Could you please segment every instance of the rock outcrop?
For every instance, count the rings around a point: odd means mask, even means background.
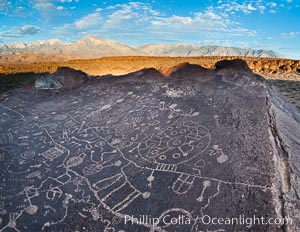
[[[195,75],[193,76],[198,75],[204,73],[209,70],[199,65],[191,64],[190,64],[187,62],[183,63],[182,63],[175,66],[166,71],[165,73],[167,76],[176,78],[177,77],[181,77]]]
[[[51,90],[49,89],[64,90],[71,90],[79,87],[88,80],[88,76],[84,72],[67,67],[59,67],[55,73],[51,74],[46,74],[39,78],[35,81],[35,88],[40,89],[46,89]]]
[[[155,69],[147,69],[123,76],[108,76],[92,79],[74,90],[49,95],[48,91],[18,90],[0,102],[0,211],[1,215],[0,230],[11,229],[22,231],[154,231],[179,232],[218,231],[249,231],[296,232],[300,230],[299,210],[300,146],[300,113],[260,76],[249,71],[243,60],[217,62],[215,70],[185,63],[175,67],[165,76]],[[67,78],[79,75],[76,71],[62,68],[54,76]]]
[[[267,59],[257,60],[253,58],[248,60],[247,61],[247,62],[250,68],[255,72],[260,73],[266,75],[274,75],[288,73],[299,73],[300,61],[298,60],[278,59]]]
[[[240,59],[236,59],[234,60],[225,60],[219,61],[215,64],[215,68],[218,70],[223,69],[228,69],[232,71],[238,71],[251,72],[251,69],[250,69],[245,61]]]

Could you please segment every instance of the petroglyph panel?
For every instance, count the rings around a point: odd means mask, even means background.
[[[241,145],[250,132],[264,133],[266,129],[265,124],[261,123],[250,131],[241,130],[238,134],[229,121],[221,117],[217,124],[214,115],[221,113],[228,114],[232,111],[230,102],[242,94],[242,89],[234,88],[226,95],[228,99],[224,100],[225,87],[220,86],[212,92],[209,86],[196,83],[185,87],[178,79],[157,81],[115,78],[110,81],[105,79],[95,81],[70,92],[48,95],[44,92],[32,92],[28,89],[27,97],[17,109],[13,107],[14,101],[8,97],[0,106],[0,145],[0,231],[171,231],[234,231],[235,227],[215,225],[202,225],[197,218],[207,214],[213,217],[239,216],[239,209],[246,206],[249,200],[256,206],[243,213],[249,216],[258,212],[259,216],[267,214],[272,215],[274,211],[268,202],[272,200],[270,178],[264,170],[270,170],[270,160],[262,160],[262,153],[271,153],[267,143],[260,142],[261,152],[241,149]],[[138,224],[124,224],[125,217],[147,215],[161,219],[168,214],[174,216],[186,216],[190,221],[189,225],[166,225],[161,222],[154,226],[149,220]],[[163,94],[168,88],[172,89],[189,88],[193,95]],[[241,161],[253,163],[253,173],[236,167]],[[248,97],[260,101],[255,94],[248,93]],[[254,227],[259,231],[266,231],[270,227]],[[242,124],[247,118],[236,118]],[[120,217],[121,223],[116,223],[116,217]],[[250,161],[255,158],[259,159],[257,163]],[[250,142],[258,142],[254,136]],[[11,123],[6,123],[7,116]],[[244,226],[237,226],[239,231]]]

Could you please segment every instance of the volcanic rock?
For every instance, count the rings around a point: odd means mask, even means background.
[[[77,88],[87,81],[88,79],[87,75],[84,72],[67,67],[59,67],[55,73],[46,75],[47,76],[43,76],[35,81],[35,87],[38,89],[52,89],[67,90],[71,90]]]
[[[12,229],[22,231],[165,231],[169,232],[202,231],[288,231],[295,232],[300,230],[299,210],[300,148],[300,114],[298,109],[291,105],[271,86],[261,77],[249,71],[240,60],[219,62],[216,69],[208,70],[188,64],[181,65],[173,70],[171,77],[160,76],[159,72],[152,69],[117,77],[94,78],[73,90],[50,95],[45,91],[34,91],[29,89],[17,90],[0,102],[0,210],[1,215],[0,230]],[[64,68],[54,75],[67,77],[78,73]]]
[[[132,73],[128,74],[130,75],[124,75],[127,76],[132,76],[139,78],[143,78],[160,79],[164,77],[164,76],[161,72],[153,68],[147,68],[143,69],[139,71]]]
[[[44,75],[39,78],[35,81],[35,88],[40,89],[61,89],[63,86],[54,76],[49,74],[50,75]]]
[[[243,71],[247,72],[251,72],[251,70],[248,66],[245,60],[240,59],[237,59],[233,60],[223,60],[216,63],[215,66],[217,70],[222,69],[229,69]]]
[[[183,77],[187,75],[190,76],[196,76],[200,74],[204,73],[208,71],[209,70],[199,65],[191,64],[187,62],[184,63],[182,63],[175,66],[165,72],[168,76],[176,78],[179,77]]]

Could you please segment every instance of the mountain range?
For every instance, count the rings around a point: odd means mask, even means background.
[[[112,56],[160,56],[181,57],[204,56],[235,56],[258,57],[279,58],[281,55],[271,50],[256,50],[233,47],[213,46],[201,46],[193,44],[149,44],[137,47],[130,46],[111,40],[104,39],[91,36],[86,36],[78,41],[70,43],[65,43],[56,39],[45,41],[38,41],[30,43],[22,43],[6,44],[0,45],[0,56],[15,55],[28,53],[47,54],[51,54],[68,55],[68,57],[81,58],[96,58]]]

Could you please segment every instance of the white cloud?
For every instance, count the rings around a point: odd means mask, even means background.
[[[19,29],[19,34],[22,35],[32,35],[37,34],[40,30],[40,28],[36,26],[31,25],[28,25],[24,26],[20,28]]]
[[[24,25],[26,26],[18,27],[13,27],[7,30],[2,30],[0,33],[0,40],[6,41],[5,40],[5,38],[9,38],[26,37],[34,35],[40,32],[40,28],[36,26],[30,25]]]
[[[7,11],[6,13],[5,10],[6,11],[10,8],[12,7],[12,2],[10,1],[4,0],[0,0],[0,12],[3,12],[4,10],[5,13],[6,15]]]
[[[225,13],[216,12],[215,13],[211,7],[209,10],[202,12],[198,12],[191,16],[180,16],[174,15],[170,17],[157,17],[151,21],[152,27],[153,29],[158,30],[171,31],[177,34],[183,33],[195,36],[207,37],[211,37],[242,36],[254,36],[258,33],[254,30],[251,30],[241,27],[238,22],[231,19],[229,15]]]
[[[244,3],[240,4],[236,2],[232,2],[228,3],[223,3],[216,7],[217,9],[221,9],[225,11],[226,12],[243,12],[245,14],[249,14],[254,11],[261,10],[261,6],[259,5],[255,6],[251,4],[253,3]]]
[[[44,18],[44,19],[48,21],[54,17],[59,15],[63,15],[67,13],[67,12],[62,10],[66,9],[61,5],[56,5],[58,1],[59,2],[61,3],[68,2],[70,1],[68,0],[31,0],[34,2],[33,7],[39,11],[40,13]]]
[[[7,1],[5,0],[0,0],[0,10],[4,9],[7,5]]]
[[[139,2],[131,2],[127,4],[117,4],[103,9],[98,8],[93,12],[78,19],[72,23],[61,26],[54,29],[53,34],[61,37],[76,36],[70,39],[76,40],[80,36],[88,34],[92,34],[96,36],[112,38],[117,38],[124,41],[143,41],[147,40],[178,41],[187,41],[187,37],[195,42],[195,38],[209,39],[222,37],[226,39],[232,37],[252,37],[257,35],[257,31],[243,28],[238,21],[234,20],[227,12],[221,12],[218,10],[211,8],[201,12],[196,12],[190,15],[175,15],[167,16],[160,12],[153,9],[151,5]],[[250,4],[246,4],[244,8],[251,11],[257,9]]]
[[[300,32],[289,32],[287,33],[281,33],[281,37],[285,39],[289,39],[294,38],[298,36],[299,36]]]
[[[39,10],[41,14],[42,14],[45,19],[49,20],[52,16],[53,14],[56,10],[56,8],[52,2],[52,0],[35,0],[35,2],[34,7],[38,10]]]
[[[276,7],[277,5],[278,4],[274,2],[270,2],[266,4],[268,5],[267,6],[271,7],[272,8]]]
[[[101,15],[99,11],[94,12],[96,13],[92,13],[85,16],[80,19],[74,23],[75,27],[80,30],[86,29],[91,27],[92,26],[99,25],[99,24],[102,20],[102,19]]]
[[[58,0],[59,2],[64,3],[78,2],[80,1],[78,0]]]
[[[260,5],[261,6],[257,6],[257,8],[262,15],[265,11],[266,9],[266,6]]]
[[[151,19],[155,18],[154,17],[159,15],[159,12],[152,9],[150,5],[139,2],[131,2],[127,4],[119,4],[112,6],[110,6],[106,9],[111,11],[108,15],[106,20],[105,21],[104,27],[108,29],[111,28],[120,28],[124,27],[128,28],[135,27],[138,25],[143,25],[149,23]]]
[[[278,3],[271,1],[260,0],[256,1],[246,1],[242,3],[240,3],[236,0],[231,0],[233,1],[218,1],[218,6],[214,8],[222,11],[227,12],[231,14],[239,13],[240,12],[246,14],[250,14],[253,12],[260,12],[262,15],[267,9],[270,13],[274,13],[278,12],[273,8],[278,8]],[[284,7],[284,4],[280,4],[279,6]],[[287,0],[290,1],[292,0]]]
[[[165,17],[157,18],[151,21],[151,24],[154,26],[164,28],[162,27],[172,28],[179,31],[182,30],[196,30],[194,31],[205,30],[211,31],[220,30],[225,30],[230,26],[231,22],[226,16],[222,16],[217,14],[213,12],[208,11],[203,13],[202,12],[196,13],[195,13],[193,17],[187,16],[178,16],[174,15],[170,17]]]

